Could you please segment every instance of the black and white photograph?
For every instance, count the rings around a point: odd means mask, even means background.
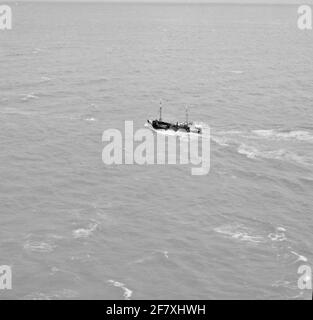
[[[49,300],[100,301],[105,318],[119,319],[119,315],[131,318],[165,315],[209,315],[205,300],[312,300],[313,222],[313,39],[312,20],[313,0],[63,0],[0,0],[0,300]],[[143,300],[152,302],[149,307],[123,307]]]

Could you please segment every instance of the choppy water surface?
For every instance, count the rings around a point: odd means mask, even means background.
[[[140,5],[63,4],[14,4],[13,9],[13,31],[1,33],[0,122],[0,215],[0,264],[12,265],[13,271],[13,291],[0,291],[0,298],[37,299],[156,299],[160,298],[191,299],[239,298],[274,299],[310,298],[310,293],[297,288],[297,267],[312,262],[312,236],[313,138],[312,116],[313,32],[300,32],[296,27],[297,8],[293,6]],[[183,118],[185,104],[191,104],[191,118],[212,127],[211,173],[202,177],[191,176],[189,167],[177,166],[105,166],[101,159],[103,130],[110,128],[123,129],[124,120],[134,120],[136,129],[143,127],[146,119],[156,115],[160,97],[165,103],[164,117],[170,119]]]

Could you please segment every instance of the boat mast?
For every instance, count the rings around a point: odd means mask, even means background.
[[[160,112],[159,121],[162,121],[162,102],[160,99]]]
[[[186,122],[188,125],[189,121],[188,117],[189,119],[188,114],[188,107],[187,105],[185,109],[186,117]]]

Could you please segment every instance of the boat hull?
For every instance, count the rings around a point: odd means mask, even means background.
[[[191,127],[189,124],[185,123],[171,123],[158,120],[148,120],[148,122],[152,127],[153,129],[158,130],[170,130],[175,132],[180,131],[190,133],[190,132],[194,133],[201,134],[202,132],[201,128],[195,127]]]

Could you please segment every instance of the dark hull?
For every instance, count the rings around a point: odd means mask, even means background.
[[[190,132],[190,127],[186,124],[181,124],[175,123],[177,124],[156,120],[152,120],[154,121],[149,121],[153,128],[157,130],[172,130],[174,131],[183,130],[187,132]]]

